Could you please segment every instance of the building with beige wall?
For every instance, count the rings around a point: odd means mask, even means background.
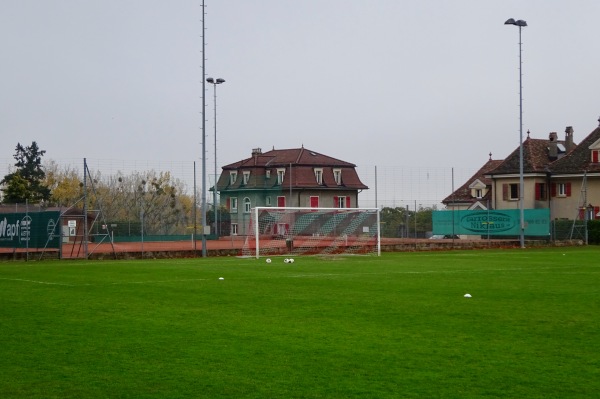
[[[531,139],[529,131],[523,143],[523,180],[524,184],[523,207],[527,209],[550,209],[551,219],[600,219],[600,127],[596,128],[577,145],[574,140],[574,130],[570,126],[565,129],[564,140],[559,140],[557,132],[550,132],[547,139]],[[519,209],[520,173],[520,149],[516,148],[505,160],[494,161],[490,158],[482,168],[462,186],[442,201],[448,209]],[[476,198],[484,192],[484,197]]]

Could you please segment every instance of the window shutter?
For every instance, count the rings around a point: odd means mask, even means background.
[[[541,183],[535,183],[535,200],[541,200]]]
[[[502,192],[503,200],[508,200],[509,190],[509,185],[507,184],[503,184],[502,187]]]
[[[569,182],[565,184],[566,196],[569,197],[571,196],[571,183]]]
[[[229,210],[231,210],[230,202],[230,198],[227,198],[226,201],[226,208]]]
[[[333,207],[336,208],[339,206],[338,200],[338,196],[334,196],[333,199]]]
[[[586,209],[584,208],[580,208],[578,214],[578,220],[585,220],[585,213]]]
[[[594,163],[598,163],[599,161],[599,159],[598,154],[599,156],[599,151],[597,150],[593,150],[592,153],[592,162]]]
[[[350,196],[347,196],[346,199],[346,208],[350,208],[351,204],[351,200]]]
[[[592,214],[592,219],[595,220],[597,219],[597,215],[600,211],[600,207],[594,207],[593,216]]]
[[[310,206],[311,208],[315,208],[319,207],[319,197],[317,196],[311,196],[310,199]]]
[[[557,191],[557,183],[553,183],[552,185],[551,183],[551,195],[552,197],[556,197]]]

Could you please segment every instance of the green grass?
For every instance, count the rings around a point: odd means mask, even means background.
[[[598,398],[600,386],[600,249],[584,248],[385,254],[381,257],[320,258],[300,257],[292,265],[277,257],[269,266],[263,260],[228,258],[164,260],[0,263],[0,398],[486,398]]]

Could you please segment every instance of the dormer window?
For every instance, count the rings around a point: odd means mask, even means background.
[[[278,185],[282,185],[284,180],[285,173],[285,169],[283,168],[279,169],[277,169],[277,183]]]
[[[237,171],[231,171],[230,174],[230,183],[231,185],[235,184],[235,183],[237,179]]]
[[[341,185],[341,169],[335,169],[333,170],[334,180],[337,185]]]
[[[591,163],[597,164],[600,163],[600,139],[598,140],[597,140],[588,147],[590,151],[590,159]]]
[[[323,169],[321,168],[315,168],[314,171],[315,176],[317,184],[320,185],[324,184],[323,183]]]
[[[474,198],[481,199],[487,194],[487,186],[481,180],[477,179],[473,182],[469,186],[471,192],[471,196]]]
[[[243,174],[243,184],[246,185],[248,184],[250,176],[250,171],[244,171]]]

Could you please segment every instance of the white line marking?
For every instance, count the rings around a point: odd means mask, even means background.
[[[38,281],[32,280],[22,279],[2,278],[0,278],[0,279],[4,280],[13,281],[17,281],[33,283],[38,284],[51,285],[70,286],[75,286],[75,285],[63,283],[51,282]]]
[[[0,278],[0,280],[14,281],[27,282],[36,284],[51,285],[67,286],[71,287],[84,286],[92,286],[115,285],[140,284],[164,283],[175,282],[198,281],[209,280],[205,278],[199,279],[183,279],[167,280],[145,281],[121,282],[106,283],[104,284],[99,283],[79,284],[70,284],[66,283],[50,282],[31,280],[24,279],[4,278]]]
[[[209,279],[203,278],[199,278],[197,279],[183,279],[163,280],[159,280],[139,281],[125,282],[121,282],[107,283],[107,285],[116,285],[137,284],[143,284],[164,283],[176,282],[197,281],[204,281]],[[101,284],[85,284],[88,285],[103,285]]]

